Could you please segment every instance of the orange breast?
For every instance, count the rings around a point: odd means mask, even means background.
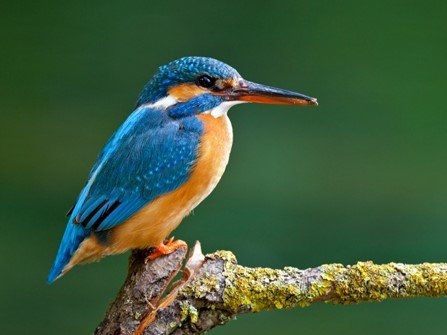
[[[204,124],[204,133],[201,140],[196,163],[192,170],[190,178],[180,187],[155,199],[122,224],[110,230],[108,245],[100,244],[95,236],[88,237],[81,245],[70,262],[69,267],[81,262],[97,260],[105,255],[125,252],[130,249],[155,246],[162,242],[198,204],[208,196],[218,183],[227,165],[232,144],[232,129],[230,121],[226,115],[216,118],[208,114],[202,114],[198,116]]]

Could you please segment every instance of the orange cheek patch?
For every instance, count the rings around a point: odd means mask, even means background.
[[[188,100],[199,95],[201,95],[207,92],[207,90],[199,87],[197,85],[193,84],[181,84],[176,86],[169,89],[168,93],[180,102],[183,102]]]

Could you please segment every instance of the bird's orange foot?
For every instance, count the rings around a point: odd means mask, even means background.
[[[147,260],[153,260],[163,255],[166,255],[171,253],[182,247],[187,249],[187,243],[181,240],[174,240],[174,237],[171,237],[170,239],[165,242],[163,242],[153,248],[152,252],[147,256]]]

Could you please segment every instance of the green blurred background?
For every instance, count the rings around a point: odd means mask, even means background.
[[[350,264],[360,260],[412,262],[447,261],[447,185],[446,166],[447,123],[445,101],[447,78],[447,3],[443,1],[367,1],[257,1],[90,1],[12,1],[1,4],[0,96],[1,138],[0,245],[1,251],[0,322],[3,334],[91,334],[119,288],[126,273],[127,255],[106,258],[100,263],[77,268],[50,287],[44,282],[65,225],[65,212],[71,207],[101,146],[131,111],[140,89],[160,65],[184,55],[213,56],[237,68],[246,79],[299,91],[319,98],[319,108],[249,105],[237,106],[230,111],[236,137],[229,168],[217,189],[174,234],[190,243],[200,239],[206,252],[222,249],[232,250],[243,265],[276,267],[293,266],[304,268],[331,262]],[[309,308],[244,315],[213,334],[320,334],[330,332],[348,334],[445,334],[446,299],[416,299],[350,306],[316,305]]]

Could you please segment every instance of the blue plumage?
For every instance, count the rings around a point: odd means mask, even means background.
[[[204,111],[208,111],[217,106],[222,102],[222,97],[214,96],[210,94],[203,94],[193,98],[186,102],[179,104],[173,106],[167,109],[167,113],[169,117],[176,118],[182,118],[199,114]]]
[[[130,116],[111,138],[102,151],[89,176],[89,181],[82,191],[72,212],[53,267],[48,277],[49,283],[55,280],[83,240],[93,232],[98,232],[110,229],[123,222],[157,196],[174,190],[186,181],[197,154],[197,148],[203,127],[199,119],[192,116],[179,119],[172,118],[163,110],[142,106],[135,111]]]

